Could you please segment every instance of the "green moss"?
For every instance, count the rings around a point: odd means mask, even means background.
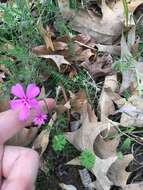
[[[80,160],[81,165],[88,169],[91,169],[93,166],[95,162],[96,158],[94,154],[89,150],[85,149],[87,150],[84,150],[81,154],[79,158]]]

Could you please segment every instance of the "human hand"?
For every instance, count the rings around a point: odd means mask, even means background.
[[[39,156],[37,152],[31,149],[22,147],[10,146],[4,146],[4,143],[10,138],[26,126],[31,123],[31,119],[28,120],[30,121],[22,121],[18,120],[19,110],[8,110],[8,111],[0,113],[0,190],[35,190],[34,186],[39,166]],[[55,105],[55,103],[53,99],[48,99],[46,100],[47,104],[46,106],[44,101],[40,101],[40,105],[42,109],[45,113],[47,113],[47,106],[49,110],[53,109]],[[30,117],[31,118],[33,113],[32,112]]]

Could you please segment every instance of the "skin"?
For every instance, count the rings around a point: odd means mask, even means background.
[[[7,140],[20,131],[24,127],[29,125],[32,121],[32,117],[34,113],[31,113],[29,121],[20,121],[18,118],[19,110],[8,110],[8,111],[0,113],[0,190],[34,190],[35,188],[34,186],[39,166],[39,156],[37,152],[31,149],[22,147],[10,146],[4,146],[4,144]],[[44,101],[40,101],[40,105],[42,110],[46,113],[54,108],[55,104],[54,100],[52,99],[47,99],[46,101],[47,105],[46,106]],[[48,109],[47,111],[47,107],[48,105]]]

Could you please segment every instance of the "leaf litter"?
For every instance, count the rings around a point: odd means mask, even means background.
[[[74,80],[78,84],[82,81],[82,87],[77,84],[78,88],[69,90],[63,85],[63,81],[58,81],[58,89],[55,96],[57,102],[56,113],[49,115],[49,121],[44,129],[33,127],[24,128],[21,132],[8,141],[6,144],[22,146],[29,146],[38,151],[41,157],[41,170],[45,173],[49,171],[47,163],[51,154],[53,167],[51,170],[57,181],[56,189],[61,188],[67,190],[85,189],[108,190],[119,188],[126,190],[140,190],[143,186],[142,179],[139,181],[134,180],[132,184],[131,176],[136,179],[135,171],[132,170],[131,163],[135,163],[138,157],[135,153],[134,147],[143,145],[142,132],[143,109],[142,102],[143,78],[142,74],[143,68],[143,63],[135,53],[139,51],[138,48],[140,42],[136,34],[136,23],[132,17],[137,7],[143,3],[142,0],[127,2],[127,6],[128,14],[124,12],[124,6],[122,0],[114,1],[97,1],[94,7],[94,1],[88,1],[85,7],[83,6],[76,10],[70,8],[69,1],[62,0],[58,0],[58,4],[62,17],[70,22],[73,34],[67,34],[62,36],[58,36],[55,30],[55,26],[47,25],[43,25],[41,19],[37,23],[37,28],[43,40],[43,44],[36,44],[32,46],[31,51],[40,60],[44,60],[47,65],[55,66],[58,73],[65,76],[67,80]],[[64,135],[65,139],[77,150],[76,154],[72,153],[65,154],[63,149],[63,153],[55,153],[52,149],[51,143],[54,132],[58,133],[60,120],[58,120],[61,115],[66,117],[65,121],[64,128],[60,129]],[[91,169],[86,170],[79,160],[79,154],[87,149],[96,157],[95,162]],[[0,82],[2,85],[11,73],[5,65],[0,63]],[[76,168],[74,175],[82,178],[78,185],[73,179],[70,173],[66,171],[65,167],[70,167],[70,171],[75,166]],[[0,102],[0,111],[8,110],[8,106],[9,97],[4,101]],[[44,99],[48,90],[45,84],[42,88],[39,99]],[[130,141],[130,148],[124,143],[124,152],[121,148],[127,137]],[[79,80],[80,71],[83,71],[86,79]],[[94,89],[90,98],[89,90],[92,86]],[[47,83],[51,79],[49,75],[44,79]],[[69,176],[70,180],[68,181],[62,176]],[[6,59],[12,59],[13,62],[15,58],[7,56]],[[90,99],[95,99],[96,103],[92,104]],[[141,157],[137,163],[141,167]],[[47,184],[43,189],[49,189]],[[87,91],[87,85],[91,86]],[[140,171],[137,167],[139,174],[141,176]],[[84,177],[88,175],[88,180]],[[84,169],[86,172],[80,172]],[[131,16],[131,20],[127,17]],[[129,171],[126,170],[129,166]],[[128,98],[126,94],[128,91]],[[53,163],[54,159],[55,165]]]

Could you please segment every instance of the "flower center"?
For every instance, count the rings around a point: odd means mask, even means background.
[[[22,103],[25,107],[30,108],[31,108],[30,104],[29,103],[29,99],[27,97],[22,99]]]

